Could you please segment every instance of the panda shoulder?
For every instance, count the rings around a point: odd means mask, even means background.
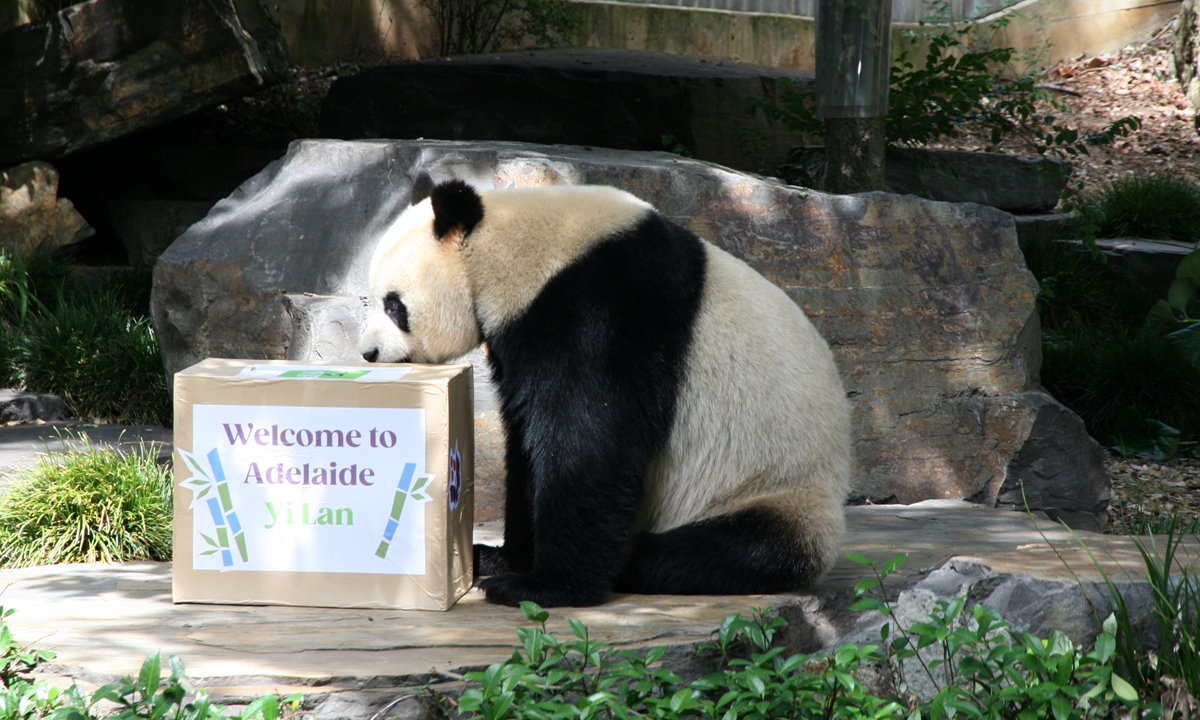
[[[513,226],[555,226],[575,240],[596,239],[619,232],[635,225],[656,211],[650,204],[625,191],[610,186],[582,185],[578,186],[555,186],[519,189],[487,190],[480,193],[483,201],[485,222],[497,230],[503,231]]]

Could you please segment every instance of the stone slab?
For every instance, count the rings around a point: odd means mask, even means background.
[[[100,683],[137,670],[145,656],[156,649],[181,656],[199,685],[246,693],[278,687],[299,687],[321,694],[417,686],[508,658],[516,643],[514,627],[526,623],[518,609],[489,604],[474,590],[448,612],[181,604],[171,604],[171,563],[128,563],[115,565],[65,565],[0,571],[5,606],[18,610],[9,620],[17,638],[60,653],[48,673]],[[865,506],[848,508],[848,534],[844,549],[879,561],[906,552],[909,560],[889,582],[893,589],[912,588],[952,595],[984,577],[991,596],[1008,583],[1000,599],[1013,598],[1014,588],[1061,587],[1075,582],[1072,573],[1090,583],[1100,580],[1099,572],[1073,535],[1042,519],[1040,533],[1028,516],[955,501],[928,501],[910,506]],[[770,606],[784,613],[795,625],[825,628],[807,641],[807,651],[833,645],[871,626],[869,619],[846,613],[846,599],[853,584],[871,571],[843,558],[814,593],[721,597],[623,595],[595,608],[554,610],[548,626],[556,633],[569,633],[567,618],[577,618],[589,626],[594,637],[627,648],[661,645],[686,650],[709,638],[726,614]],[[1132,539],[1081,532],[1079,536],[1089,546],[1106,572],[1117,579],[1137,578],[1140,561]],[[1009,602],[1010,619],[1019,627],[1040,627],[1043,618]],[[477,527],[477,541],[498,542],[500,527],[490,524]]]

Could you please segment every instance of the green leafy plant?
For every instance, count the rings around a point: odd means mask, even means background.
[[[1159,421],[1151,419],[1144,419],[1135,407],[1125,407],[1119,414],[1114,425],[1112,434],[1114,445],[1113,449],[1125,458],[1138,456],[1160,461],[1173,458],[1181,446],[1181,434],[1179,430]]]
[[[1168,292],[1167,300],[1158,300],[1147,317],[1146,325],[1151,331],[1164,334],[1185,360],[1200,373],[1200,298],[1200,249],[1188,254],[1181,262],[1176,272],[1176,276]]]
[[[76,416],[134,423],[171,424],[171,406],[158,347],[149,318],[130,315],[113,295],[103,294],[80,301],[63,301],[51,310],[30,316],[14,341],[13,361],[23,386],[29,391],[59,394]]]
[[[117,682],[99,687],[90,697],[78,684],[62,689],[45,679],[33,680],[29,675],[40,663],[54,659],[56,653],[22,647],[14,643],[6,619],[13,611],[0,607],[0,661],[6,668],[0,693],[0,718],[7,720],[216,720],[289,720],[299,715],[303,696],[296,694],[282,699],[272,693],[252,701],[238,712],[211,702],[206,691],[196,689],[186,676],[183,662],[176,656],[168,657],[169,676],[162,678],[161,654],[157,650],[144,660],[137,678],[126,676]]]
[[[968,607],[966,598],[938,602],[929,619],[906,626],[896,620],[895,604],[886,592],[885,581],[905,560],[900,555],[880,565],[858,554],[849,559],[872,568],[874,576],[855,584],[853,610],[883,614],[879,645],[844,644],[828,655],[789,654],[773,642],[785,621],[758,609],[751,619],[729,616],[699,653],[718,656],[724,667],[687,684],[660,663],[666,650],[656,647],[641,653],[617,651],[592,639],[582,622],[569,620],[575,640],[561,641],[545,630],[548,613],[529,602],[521,606],[526,617],[537,625],[516,630],[522,646],[510,660],[466,676],[477,685],[465,691],[458,702],[459,715],[494,720],[513,718],[654,718],[668,720],[679,718],[846,720],[989,718],[1077,720],[1139,714],[1142,708],[1135,688],[1115,670],[1117,620],[1110,616],[1090,653],[1055,631],[1047,639],[1013,631],[991,608],[981,604]],[[904,675],[911,667],[924,676],[934,690],[919,698]],[[882,669],[892,690],[881,695],[869,690],[862,677],[875,675]]]
[[[885,578],[902,564],[903,556],[894,557],[882,566],[856,554],[848,559],[872,567],[876,575],[855,585],[855,609],[880,611],[887,620],[879,632],[886,659],[884,666],[896,688],[903,694],[912,692],[913,686],[906,674],[908,667],[918,669],[933,689],[932,698],[919,704],[919,716],[937,720],[961,715],[979,718],[1077,718],[1108,717],[1113,710],[1134,711],[1140,706],[1135,688],[1113,669],[1116,647],[1117,620],[1109,616],[1091,652],[1085,652],[1059,631],[1052,631],[1047,639],[1014,631],[992,608],[981,603],[968,608],[966,597],[936,601],[928,619],[907,627],[896,621],[893,603],[866,595],[871,589],[883,589]]]
[[[177,655],[168,657],[169,677],[162,679],[161,654],[156,650],[144,661],[137,678],[126,676],[116,683],[103,686],[96,690],[87,704],[86,720],[103,717],[119,720],[277,720],[289,718],[298,714],[302,696],[295,694],[281,699],[274,692],[256,699],[236,714],[229,709],[211,702],[206,692],[196,690],[187,678],[183,661]],[[115,712],[102,711],[97,705],[102,702],[114,703],[117,708]],[[76,706],[84,704],[76,701]]]
[[[154,448],[143,445],[121,452],[96,446],[82,433],[77,440],[79,446],[58,457],[47,454],[0,495],[0,566],[13,567],[70,562],[115,562],[170,559],[172,527],[171,484],[168,470],[158,465]]]

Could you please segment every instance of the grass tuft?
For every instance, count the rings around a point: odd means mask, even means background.
[[[14,363],[20,370],[22,384],[28,391],[58,394],[77,417],[98,418],[127,423],[171,424],[171,403],[157,343],[148,317],[131,315],[126,309],[122,298],[106,293],[80,301],[63,301],[53,308],[29,317],[14,344]]]
[[[1146,176],[1133,176],[1115,181],[1101,190],[1096,203],[1105,217],[1100,229],[1100,237],[1131,237],[1172,240],[1188,242],[1200,241],[1200,188],[1180,176],[1163,173]]]
[[[80,447],[58,456],[46,456],[0,495],[0,567],[16,567],[75,562],[119,562],[170,559],[172,543],[171,481],[168,470],[158,465],[153,448],[145,445],[123,452],[96,446],[84,434],[79,435]]]

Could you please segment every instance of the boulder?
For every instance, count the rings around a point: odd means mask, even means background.
[[[653,151],[664,150],[664,135],[669,135],[696,157],[736,168],[778,164],[796,138],[782,123],[771,122],[745,104],[747,97],[766,97],[776,102],[780,78],[806,84],[812,80],[812,74],[737,62],[615,48],[573,48],[448,57],[372,68],[336,80],[323,103],[319,125],[320,137],[347,139],[373,138],[514,141]],[[753,159],[734,130],[745,127],[762,134],[756,140]]]
[[[29,393],[16,390],[0,389],[0,423],[27,423],[39,421],[55,421],[71,418],[70,412],[63,400],[57,395]]]
[[[1039,483],[1044,491],[1026,494],[1059,512],[1087,514],[1084,525],[1102,524],[1108,478],[1092,460],[1082,422],[1037,388],[1041,335],[1034,307],[1037,286],[1018,248],[1012,217],[980,205],[940,203],[885,193],[837,196],[812,192],[676,155],[520,144],[413,141],[311,141],[294,142],[285,156],[245,183],[163,253],[155,267],[152,311],[167,370],[172,373],[206,357],[355,359],[352,325],[366,293],[367,267],[375,240],[408,203],[411,179],[422,168],[438,179],[461,178],[487,188],[589,183],[618,186],[656,205],[666,216],[744,259],[801,305],[832,346],[852,403],[855,456],[854,488],[866,498],[894,497],[904,504],[924,499],[977,497],[994,505],[1016,483]],[[503,475],[494,400],[481,371],[476,392],[478,455],[491,460],[476,476],[484,492],[494,492]],[[304,317],[338,317],[338,327],[312,339],[317,322],[298,321],[295,293],[312,293],[301,310]],[[1066,433],[1061,442],[1047,441],[1046,433]]]
[[[54,167],[45,162],[35,161],[16,166],[0,173],[0,250],[25,255],[43,248],[51,250],[83,240],[95,232],[75,209],[70,200],[57,197],[59,175]]]
[[[1070,176],[1071,165],[1053,158],[925,148],[889,147],[886,154],[885,176],[887,184],[893,192],[948,202],[969,202],[987,205],[1015,213],[1043,213],[1054,210]],[[814,187],[820,186],[820,175],[824,165],[824,146],[803,146],[792,149],[786,162],[777,169],[781,176],[797,184]]]
[[[0,165],[32,158],[56,158],[250,92],[276,81],[286,68],[286,45],[256,0],[89,0],[46,18],[0,34]]]

